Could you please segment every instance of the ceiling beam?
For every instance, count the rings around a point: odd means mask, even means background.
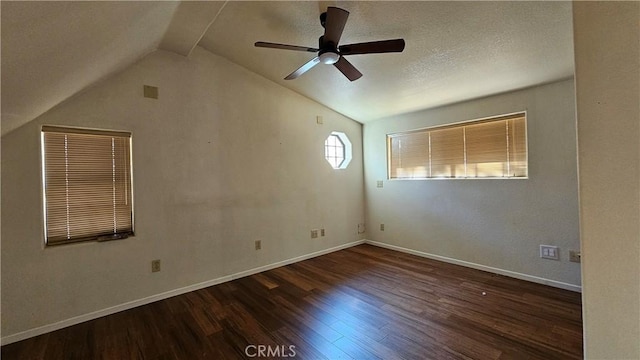
[[[188,57],[225,6],[228,1],[182,1],[178,7],[162,40],[159,47],[161,49],[174,52],[184,56]]]

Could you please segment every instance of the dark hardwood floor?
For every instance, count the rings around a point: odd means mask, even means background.
[[[307,359],[582,359],[582,327],[580,294],[366,245],[351,248],[125,311],[2,347],[2,359],[228,359],[277,357]]]

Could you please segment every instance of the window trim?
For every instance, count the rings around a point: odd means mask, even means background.
[[[396,132],[386,134],[385,142],[386,150],[386,178],[390,181],[413,181],[436,180],[529,180],[529,146],[528,135],[529,131],[528,124],[528,113],[526,108],[524,110],[478,118],[465,120],[439,125],[428,126],[414,129]],[[440,130],[495,121],[506,120],[522,114],[525,119],[525,161],[527,165],[527,175],[518,177],[513,176],[509,177],[437,177],[415,178],[391,178],[391,141],[392,137],[427,131]]]
[[[42,206],[43,242],[44,248],[55,247],[62,245],[97,242],[123,239],[135,236],[135,211],[134,190],[133,149],[133,145],[132,141],[133,135],[131,131],[110,130],[61,125],[42,125],[40,129],[40,144],[41,152],[40,156],[41,184],[40,188],[41,192]],[[48,238],[47,211],[47,191],[46,186],[47,182],[45,138],[45,133],[83,134],[92,135],[97,135],[128,138],[129,154],[128,158],[129,166],[129,180],[131,224],[131,231],[124,233],[118,233],[111,236],[107,235],[101,236],[96,235],[51,243]]]

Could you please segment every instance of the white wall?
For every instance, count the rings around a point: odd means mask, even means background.
[[[366,124],[363,130],[365,161],[365,189],[367,205],[367,233],[368,239],[412,250],[525,275],[528,279],[545,283],[549,279],[553,285],[577,289],[580,284],[580,264],[568,262],[569,250],[579,250],[574,86],[571,79],[551,84],[448,106],[384,119]],[[514,112],[527,110],[529,159],[529,180],[480,179],[466,180],[386,180],[386,134]],[[557,245],[560,249],[561,261],[539,259],[539,244]],[[383,188],[376,188],[376,180],[385,180]],[[385,231],[378,230],[381,223],[385,223]]]
[[[330,110],[204,50],[198,47],[189,59],[164,51],[152,53],[123,72],[89,89],[2,138],[2,333],[5,337],[157,294],[359,240],[357,224],[364,221],[361,125]],[[136,236],[125,240],[101,243],[95,242],[43,248],[40,154],[40,128],[43,123],[132,131]],[[345,132],[353,144],[353,159],[347,170],[333,170],[324,158],[324,139],[334,130]],[[142,84],[159,86],[160,100],[142,98]],[[326,228],[326,238],[310,239],[310,228]],[[151,259],[162,259],[162,272],[151,274]],[[254,251],[254,242],[262,239],[262,250]],[[316,125],[316,115],[324,116],[324,125]]]
[[[574,2],[574,31],[575,41],[580,197],[580,215],[583,256],[583,304],[585,343],[585,358],[590,359],[640,359],[640,69],[640,35],[638,24],[640,17],[640,2]]]

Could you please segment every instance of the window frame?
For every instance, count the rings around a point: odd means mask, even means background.
[[[530,176],[529,171],[529,167],[528,116],[526,108],[525,110],[473,119],[438,125],[419,128],[410,130],[391,133],[386,133],[386,156],[387,180],[393,181],[416,180],[509,180],[528,180]],[[392,150],[391,138],[414,133],[427,132],[437,130],[460,128],[467,126],[495,121],[503,121],[518,117],[524,117],[524,138],[525,142],[524,147],[524,161],[527,167],[526,176],[492,176],[480,177],[476,176],[454,177],[414,177],[392,178],[392,166],[391,162]],[[466,153],[465,155],[465,164],[466,162]]]
[[[94,242],[99,242],[122,239],[135,236],[135,208],[133,182],[133,145],[132,140],[133,136],[132,132],[128,131],[111,130],[70,126],[60,125],[42,125],[40,131],[41,161],[41,180],[42,216],[44,246],[47,247],[71,244]],[[96,233],[86,236],[63,240],[51,241],[49,234],[49,225],[48,204],[51,198],[47,196],[47,155],[45,138],[47,133],[76,134],[83,135],[106,136],[113,138],[124,138],[126,143],[128,154],[126,158],[126,164],[128,175],[128,179],[124,181],[128,188],[128,199],[129,205],[127,210],[130,214],[130,220],[131,226],[126,228],[125,231],[115,232],[112,234]],[[113,173],[114,181],[117,173]],[[112,158],[114,149],[112,146]]]
[[[325,138],[324,145],[324,158],[334,170],[343,170],[347,168],[350,163],[352,159],[352,145],[346,134],[342,132],[338,131],[333,131]],[[339,167],[334,167],[332,163],[327,156],[327,142],[331,136],[335,136],[342,145],[343,153],[343,158],[342,162],[337,166]]]

